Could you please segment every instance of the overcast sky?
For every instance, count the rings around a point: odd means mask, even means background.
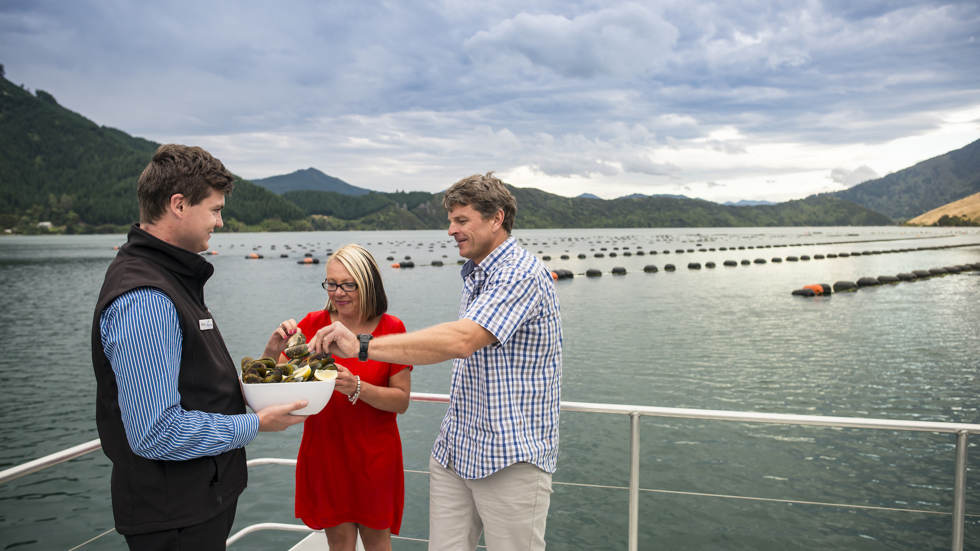
[[[354,185],[380,191],[413,190],[439,191],[466,175],[494,170],[507,182],[569,196],[590,192],[607,199],[629,194],[682,194],[721,202],[742,199],[780,201],[843,188],[893,172],[980,139],[980,2],[962,1],[844,0],[722,0],[712,3],[506,0],[424,1],[185,1],[1,0],[0,5],[0,60],[10,81],[51,93],[62,105],[95,121],[155,141],[201,145],[244,178],[260,178],[313,167]]]

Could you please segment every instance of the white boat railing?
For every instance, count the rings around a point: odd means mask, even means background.
[[[952,520],[952,551],[962,551],[964,542],[965,500],[968,435],[980,433],[980,424],[892,420],[882,419],[709,410],[575,402],[561,402],[561,411],[628,415],[630,419],[629,542],[628,551],[638,551],[639,501],[640,418],[646,416],[655,417],[726,421],[746,423],[780,424],[900,431],[947,433],[956,435],[953,506],[951,514]],[[97,439],[0,472],[0,485],[4,483],[92,452],[101,448],[101,442]],[[249,533],[266,529],[308,532],[313,531],[302,525],[263,523],[247,527],[228,538],[229,545]],[[411,393],[411,401],[442,403],[449,403],[449,396],[443,394]],[[271,464],[295,466],[296,460],[262,458],[250,460],[248,465]],[[832,504],[847,507],[847,504]]]

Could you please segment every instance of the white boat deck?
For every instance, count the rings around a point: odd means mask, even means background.
[[[290,549],[290,551],[329,551],[329,547],[325,535],[321,532],[316,532],[311,534]],[[364,547],[358,537],[356,548],[357,551],[364,551]]]

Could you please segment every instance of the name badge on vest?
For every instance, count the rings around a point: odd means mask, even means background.
[[[210,330],[214,327],[212,319],[203,319],[199,320],[200,330]]]

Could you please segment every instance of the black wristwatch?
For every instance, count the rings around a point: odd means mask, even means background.
[[[370,334],[360,334],[357,336],[360,343],[360,347],[358,356],[358,360],[362,362],[368,360],[368,344],[374,337]]]

